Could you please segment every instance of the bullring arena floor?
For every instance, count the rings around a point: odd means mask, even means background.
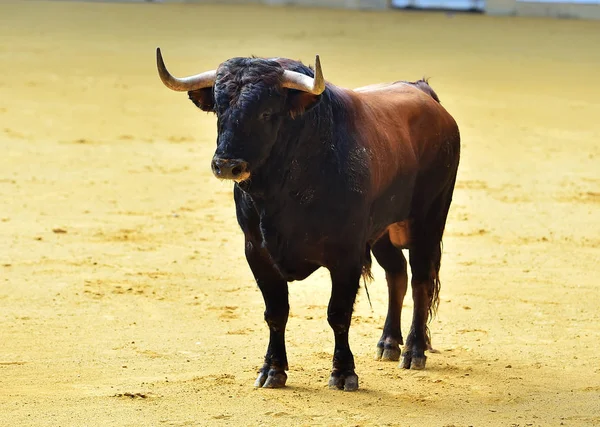
[[[503,18],[435,13],[372,13],[290,8],[20,1],[0,3],[0,347],[0,426],[89,426],[295,425],[396,426],[588,426],[600,424],[599,290],[600,258],[600,124],[600,28],[598,22]],[[327,389],[333,341],[325,314],[330,288],[326,270],[291,286],[292,316],[288,325],[289,385],[285,390],[255,390],[252,386],[269,337],[262,319],[263,303],[244,260],[242,237],[235,220],[230,186],[212,178],[209,163],[215,144],[215,118],[197,111],[184,95],[164,89],[157,76],[153,54],[159,45],[173,74],[182,75],[203,71],[234,55],[286,56],[312,63],[319,52],[326,78],[340,86],[355,87],[375,82],[431,76],[431,83],[460,125],[464,143],[459,178],[445,236],[440,314],[430,325],[437,354],[430,354],[426,371],[406,371],[372,359],[384,318],[387,293],[383,273],[377,266],[370,289],[373,311],[361,289],[350,334],[361,387],[354,395]],[[406,335],[413,301],[407,297],[403,330]]]

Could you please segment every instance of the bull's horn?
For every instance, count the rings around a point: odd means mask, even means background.
[[[207,71],[200,74],[182,78],[177,78],[171,75],[165,65],[161,53],[160,48],[157,48],[156,52],[158,73],[165,86],[175,91],[190,91],[209,87],[213,86],[216,79],[216,70]]]
[[[282,87],[299,90],[310,93],[314,95],[320,95],[325,89],[325,80],[324,80],[320,62],[319,55],[316,55],[315,66],[315,77],[313,78],[297,72],[286,70],[284,72],[282,82]]]

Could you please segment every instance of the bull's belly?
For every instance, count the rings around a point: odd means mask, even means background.
[[[371,207],[370,219],[371,229],[369,234],[371,243],[388,233],[393,244],[399,247],[404,247],[408,245],[410,241],[410,225],[408,219],[411,211],[413,199],[413,194],[415,186],[415,175],[403,175],[397,177],[374,201]]]

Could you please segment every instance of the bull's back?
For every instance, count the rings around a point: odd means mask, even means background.
[[[442,106],[437,95],[424,80],[415,83],[401,82],[375,85],[359,88],[354,91],[358,105],[361,140],[370,153],[373,193],[375,197],[382,194],[398,179],[406,180],[419,175],[441,164],[448,163],[448,157],[454,156],[459,144],[458,128],[453,118]]]

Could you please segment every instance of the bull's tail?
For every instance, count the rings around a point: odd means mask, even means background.
[[[372,306],[368,289],[368,283],[371,283],[374,279],[371,270],[372,265],[371,250],[369,245],[367,245],[365,255],[363,262],[362,271],[362,277],[365,289],[371,309],[372,309]]]
[[[441,239],[438,246],[436,249],[436,256],[433,262],[433,275],[432,279],[431,287],[429,291],[431,295],[431,304],[429,308],[429,320],[431,321],[437,314],[439,307],[439,297],[441,288],[441,284],[439,274],[440,269],[441,265],[441,256],[443,249],[443,243]]]
[[[437,217],[433,227],[437,227],[433,243],[434,247],[432,261],[432,280],[430,292],[432,300],[429,310],[429,314],[430,320],[434,318],[437,313],[439,306],[439,297],[441,286],[439,275],[441,264],[441,258],[443,250],[443,237],[446,221],[450,208],[456,180],[456,170],[448,185],[444,195],[439,200],[437,210],[433,209]],[[459,165],[457,161],[456,167]]]
[[[365,283],[370,282],[374,279],[371,271],[372,263],[371,253],[371,249],[369,245],[366,246],[365,255],[363,260],[362,273],[362,277]]]

